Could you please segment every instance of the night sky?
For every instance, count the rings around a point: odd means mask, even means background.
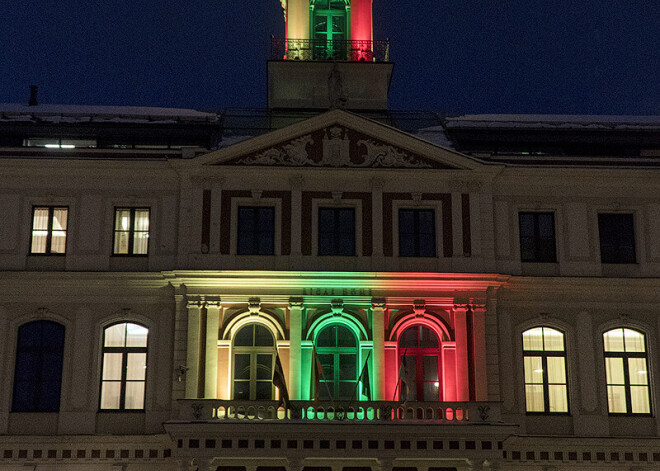
[[[391,57],[395,64],[389,104],[395,109],[419,109],[454,113],[660,114],[660,0],[549,0],[501,1],[475,0],[407,1],[373,0],[375,39],[391,39]],[[216,110],[232,107],[265,107],[266,62],[271,36],[282,37],[285,28],[279,0],[230,1],[192,0],[1,0],[0,5],[0,103],[28,102],[30,83],[39,85],[40,104],[67,104],[158,106]]]

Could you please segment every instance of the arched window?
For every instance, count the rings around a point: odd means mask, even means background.
[[[603,335],[608,403],[608,410],[610,414],[651,414],[650,397],[646,346],[645,335],[638,331],[626,328],[617,328],[607,331]]]
[[[314,40],[314,59],[321,60],[345,60],[347,55],[348,50],[345,42],[348,38],[348,31],[349,25],[346,4],[344,0],[313,0],[312,37]]]
[[[27,323],[19,327],[18,332],[13,389],[12,412],[59,412],[61,386],[65,329],[61,324],[52,321],[40,320]]]
[[[273,400],[273,385],[272,381],[275,345],[273,336],[269,330],[261,324],[247,324],[239,330],[234,337],[233,360],[233,399],[238,400]]]
[[[568,413],[568,403],[566,369],[566,358],[564,333],[549,327],[536,327],[523,332],[524,381],[525,385],[526,409],[527,413]]]
[[[319,394],[319,399],[350,400],[356,392],[357,376],[357,362],[358,358],[357,339],[349,328],[340,324],[335,324],[326,327],[317,335],[315,347],[323,370],[323,375],[320,379]]]
[[[147,360],[148,329],[140,325],[132,323],[119,323],[107,327],[104,331],[100,403],[100,410],[140,410],[144,408]]]
[[[440,377],[442,379],[440,343],[435,333],[427,327],[420,325],[407,328],[399,338],[399,365],[402,370],[399,374],[403,381],[399,386],[401,392],[399,397],[403,400],[424,401],[436,401],[443,400],[442,388],[440,386]]]

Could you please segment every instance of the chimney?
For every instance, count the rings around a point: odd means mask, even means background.
[[[37,106],[38,104],[37,96],[38,90],[38,86],[34,85],[30,85],[30,93],[29,106]]]

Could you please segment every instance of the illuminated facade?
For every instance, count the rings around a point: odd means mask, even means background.
[[[0,346],[0,471],[35,470],[405,471],[655,469],[660,465],[660,377],[660,303],[660,120],[656,117],[456,116],[387,111],[386,102],[391,63],[356,59],[345,62],[307,62],[289,57],[269,64],[269,110],[246,115],[234,110],[217,113],[149,108],[0,105],[0,287],[0,331],[6,335]],[[286,2],[287,38],[371,42],[371,2],[290,2]],[[293,70],[319,78],[316,96],[295,79],[292,93],[283,78]],[[275,384],[283,379],[288,389],[290,407]],[[362,73],[375,86],[369,92],[360,87]]]

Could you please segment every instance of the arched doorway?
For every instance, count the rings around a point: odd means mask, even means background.
[[[311,36],[314,41],[314,60],[346,60],[347,53],[348,49],[345,41],[349,39],[349,20],[346,2],[343,0],[315,0],[312,5],[311,32]]]
[[[415,325],[405,330],[401,335],[398,342],[399,358],[400,376],[408,386],[407,392],[402,380],[399,385],[401,399],[416,401],[443,401],[443,393],[441,385],[442,369],[440,341],[433,330],[422,325]]]
[[[353,332],[346,326],[339,324],[332,324],[322,329],[316,338],[315,346],[323,371],[323,375],[320,379],[319,398],[323,400],[349,400],[354,396],[357,379],[357,367],[358,355],[357,340]]]
[[[233,345],[233,379],[232,383],[233,399],[238,400],[272,400],[274,395],[272,379],[275,345],[274,339],[271,333],[265,326],[254,323],[243,326],[235,335]]]

